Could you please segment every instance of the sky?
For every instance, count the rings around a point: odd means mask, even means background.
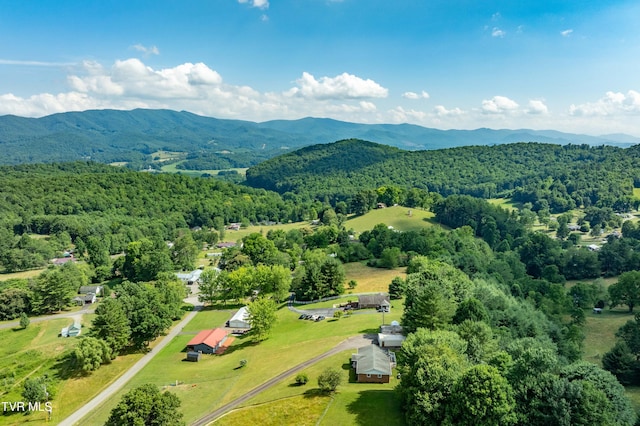
[[[256,121],[324,117],[362,123],[408,123],[442,129],[510,128],[547,129],[595,135],[624,133],[640,137],[640,2],[633,0],[480,0],[127,0],[1,0],[0,5],[0,115],[39,117],[59,112],[107,109],[161,108],[187,111],[206,116]]]

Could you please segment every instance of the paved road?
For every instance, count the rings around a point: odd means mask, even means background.
[[[92,305],[86,304],[83,308],[77,311],[61,313],[44,316],[37,317],[33,318],[29,318],[31,323],[35,323],[55,319],[66,318],[73,317],[77,315],[88,314],[93,313],[95,310]],[[1,324],[0,325],[0,329],[14,328],[19,326],[19,320]]]
[[[309,366],[314,364],[323,359],[349,349],[353,349],[367,345],[372,343],[372,336],[366,335],[354,336],[340,343],[330,350],[296,366],[278,375],[234,400],[228,403],[209,414],[195,421],[191,426],[205,426],[212,422],[227,412],[257,395],[263,391],[273,386],[287,377],[300,371]]]
[[[178,324],[155,347],[108,387],[94,398],[59,424],[61,426],[71,426],[80,422],[82,418],[94,410],[102,403],[118,391],[145,366],[152,360],[154,356],[162,350],[174,337],[180,333],[186,324],[194,318],[198,311],[202,310],[202,306],[194,306],[194,310],[188,313],[186,317]]]

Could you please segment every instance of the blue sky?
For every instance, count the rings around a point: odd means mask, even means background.
[[[368,123],[411,123],[443,129],[506,128],[552,129],[591,134],[625,133],[640,136],[640,1],[534,1],[324,0],[267,0],[45,1],[3,0],[0,4],[0,113],[36,117],[58,112],[98,109],[167,108],[216,117],[260,121],[314,116]]]

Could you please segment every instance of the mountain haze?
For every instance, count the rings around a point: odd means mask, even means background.
[[[597,137],[552,131],[479,129],[475,130],[441,130],[406,124],[360,124],[322,118],[305,118],[297,120],[277,120],[260,123],[238,120],[210,118],[183,111],[135,109],[130,111],[112,110],[94,110],[56,114],[40,118],[26,118],[8,115],[0,117],[0,164],[12,164],[90,159],[100,162],[140,162],[151,161],[151,154],[159,150],[183,153],[187,159],[204,158],[209,162],[236,167],[247,167],[285,152],[310,145],[354,138],[367,140],[408,150],[427,150],[469,145],[489,145],[528,141],[562,144],[616,145],[623,146],[639,143],[640,139],[620,134]]]

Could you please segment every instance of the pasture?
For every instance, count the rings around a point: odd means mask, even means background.
[[[346,229],[352,229],[358,233],[372,229],[376,225],[382,223],[400,231],[415,231],[436,224],[433,220],[434,214],[429,211],[414,208],[410,208],[399,206],[393,206],[385,208],[377,209],[372,210],[361,216],[353,216],[348,219],[344,225]]]
[[[196,315],[194,326],[189,326],[166,347],[137,375],[119,392],[82,422],[89,424],[102,424],[107,418],[111,410],[127,390],[145,383],[152,383],[176,393],[182,401],[181,411],[185,414],[185,421],[189,423],[222,405],[233,400],[253,388],[286,370],[326,351],[352,335],[375,332],[382,321],[382,315],[372,310],[365,314],[355,315],[337,320],[330,319],[318,322],[299,320],[297,314],[282,307],[277,313],[278,319],[269,339],[258,344],[253,343],[248,336],[237,337],[224,355],[205,356],[197,363],[185,362],[185,346],[200,326],[212,327],[231,317],[232,311],[222,315],[217,311],[203,311]],[[402,307],[385,314],[385,322],[401,319]],[[247,366],[239,368],[241,359],[247,360]],[[271,389],[262,394],[271,395]],[[311,309],[317,305],[307,305]]]

